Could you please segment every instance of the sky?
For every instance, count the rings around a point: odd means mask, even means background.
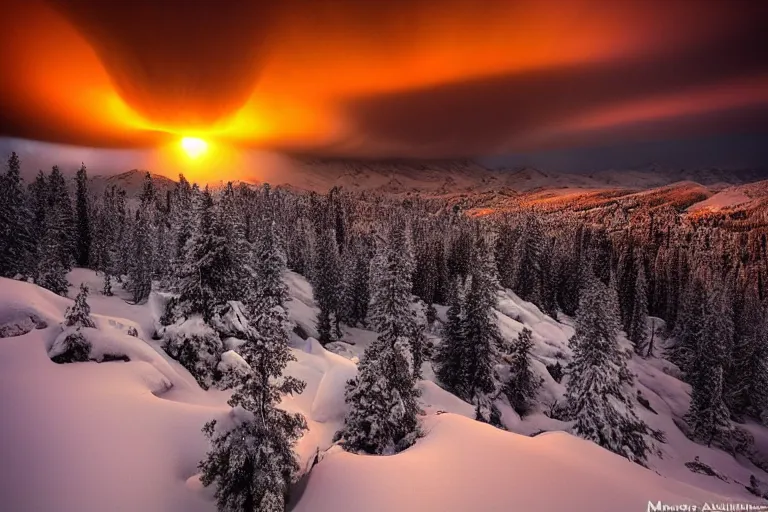
[[[183,136],[203,139],[210,149],[196,164],[201,174],[207,168],[239,169],[255,155],[285,153],[351,158],[476,158],[494,165],[535,165],[556,170],[585,170],[592,167],[631,167],[655,161],[677,166],[754,166],[767,164],[763,141],[768,139],[768,55],[763,45],[768,3],[748,0],[400,0],[362,2],[355,0],[290,0],[263,2],[202,0],[109,2],[97,0],[3,0],[0,14],[7,22],[0,34],[0,68],[5,78],[0,81],[0,151],[19,149],[27,168],[80,160],[105,172],[154,167],[171,173],[192,163],[178,145]]]

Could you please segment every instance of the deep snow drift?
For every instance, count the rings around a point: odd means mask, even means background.
[[[288,306],[293,322],[300,327],[292,337],[295,360],[287,371],[308,383],[304,394],[284,400],[283,407],[305,414],[310,428],[298,445],[302,468],[308,468],[319,453],[320,461],[295,489],[294,508],[301,511],[472,510],[603,511],[646,510],[648,501],[672,503],[756,501],[744,488],[752,473],[765,482],[768,476],[748,461],[689,442],[672,422],[687,410],[689,387],[663,371],[671,365],[662,359],[634,359],[629,367],[638,375],[636,385],[658,415],[637,406],[645,422],[666,432],[668,443],[659,445],[663,458],[650,458],[650,471],[570,434],[544,431],[566,430],[568,425],[542,414],[550,403],[562,398],[564,388],[550,377],[544,365],[569,356],[567,341],[573,331],[567,320],[556,322],[510,292],[499,293],[499,328],[510,339],[526,326],[533,331],[535,367],[544,380],[537,411],[521,420],[508,406],[501,411],[510,433],[473,421],[473,407],[438,387],[427,364],[421,381],[424,437],[408,450],[391,457],[351,455],[330,442],[346,411],[343,395],[344,384],[356,371],[356,359],[376,335],[369,331],[346,327],[344,339],[326,350],[317,343],[311,287],[300,275],[287,273],[292,299]],[[168,357],[152,338],[154,320],[161,310],[162,297],[154,294],[146,306],[129,305],[119,296],[101,296],[101,278],[90,271],[77,269],[67,276],[73,286],[85,281],[93,290],[89,300],[98,331],[89,338],[95,351],[121,352],[131,359],[127,362],[54,364],[46,352],[61,331],[60,323],[71,301],[30,284],[0,278],[0,326],[8,337],[0,338],[0,434],[3,443],[0,474],[0,510],[80,512],[122,511],[211,512],[216,509],[211,489],[202,489],[197,477],[197,464],[208,448],[200,427],[209,419],[227,417],[229,392],[201,390],[187,371]],[[691,472],[684,466],[696,456],[725,476],[726,480]],[[768,446],[768,435],[763,427],[750,425],[758,446]],[[126,334],[133,326],[140,337]],[[446,308],[438,308],[439,316],[444,319]]]

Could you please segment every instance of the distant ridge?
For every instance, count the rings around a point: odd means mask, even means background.
[[[239,180],[232,183],[269,183],[273,186],[322,193],[336,186],[354,192],[368,191],[394,195],[407,194],[447,195],[454,194],[495,192],[509,194],[516,194],[559,189],[581,189],[588,190],[611,189],[646,190],[681,182],[693,182],[717,191],[732,186],[746,184],[768,179],[768,169],[749,169],[729,170],[713,168],[703,169],[676,169],[653,165],[640,169],[598,171],[587,173],[570,173],[547,171],[528,166],[491,169],[469,159],[447,160],[345,160],[292,158],[289,163],[278,168],[259,168],[258,177],[251,180]],[[145,171],[135,169],[116,175],[98,175],[91,178],[93,192],[100,195],[107,186],[117,185],[125,189],[129,197],[139,194]],[[174,186],[175,181],[162,175],[152,173],[156,185],[163,193]]]

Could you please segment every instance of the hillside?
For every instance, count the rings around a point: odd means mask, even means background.
[[[498,324],[505,338],[512,339],[524,326],[533,330],[535,368],[544,381],[536,411],[521,420],[508,406],[500,405],[509,433],[472,420],[474,408],[434,384],[429,362],[424,365],[425,380],[421,381],[424,437],[399,455],[375,457],[349,454],[332,445],[331,439],[344,417],[343,385],[355,372],[355,362],[376,333],[345,326],[343,340],[324,349],[316,342],[315,308],[310,285],[299,275],[289,271],[285,277],[292,299],[288,306],[292,321],[307,338],[293,334],[292,350],[297,360],[289,365],[289,373],[307,382],[305,393],[285,401],[283,407],[305,414],[310,428],[297,447],[304,469],[318,453],[321,460],[295,489],[293,510],[438,510],[442,511],[519,509],[558,512],[568,509],[604,511],[645,510],[649,499],[672,504],[755,500],[745,488],[751,475],[768,482],[768,475],[747,460],[688,441],[674,423],[687,409],[689,387],[676,379],[674,366],[662,359],[633,357],[630,368],[637,375],[636,388],[649,401],[649,409],[636,406],[644,420],[667,435],[646,469],[565,432],[569,425],[546,416],[547,404],[562,397],[564,386],[554,381],[543,365],[558,360],[565,364],[571,356],[567,341],[573,331],[567,316],[559,323],[508,291],[499,291]],[[33,285],[2,278],[0,289],[0,320],[5,332],[29,332],[0,339],[0,407],[9,413],[0,422],[0,435],[7,445],[0,477],[0,509],[18,511],[56,510],[62,512],[130,511],[199,512],[216,510],[210,489],[200,489],[196,466],[207,448],[200,427],[211,418],[228,421],[227,391],[202,391],[188,372],[165,354],[151,335],[165,297],[154,293],[146,305],[128,305],[120,288],[113,298],[94,293],[89,299],[100,334],[98,349],[122,351],[131,358],[129,362],[53,364],[45,350],[59,333],[64,311],[72,302]],[[94,291],[101,289],[101,276],[78,268],[67,276],[72,286],[86,281]],[[697,457],[718,476],[692,472],[685,466]],[[759,446],[768,446],[768,429],[748,424]],[[429,336],[437,344],[446,308],[438,307],[439,320]],[[132,326],[139,337],[125,335]]]

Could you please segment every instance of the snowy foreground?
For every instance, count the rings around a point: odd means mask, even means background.
[[[512,339],[525,326],[534,332],[536,369],[546,381],[540,392],[538,411],[521,420],[509,407],[502,411],[509,433],[473,420],[474,408],[427,380],[421,381],[424,436],[412,447],[394,456],[365,456],[346,453],[330,441],[345,415],[344,382],[355,374],[357,358],[376,335],[362,329],[345,329],[345,342],[332,343],[330,352],[315,342],[315,310],[310,286],[300,275],[288,273],[291,318],[309,338],[293,334],[292,343],[297,360],[289,365],[289,373],[307,382],[304,394],[284,400],[283,407],[305,414],[310,428],[298,445],[302,468],[309,468],[316,457],[321,461],[297,484],[291,508],[298,511],[461,511],[465,510],[586,511],[646,511],[649,503],[690,504],[757,501],[744,489],[751,475],[768,482],[768,476],[746,460],[689,442],[672,421],[687,411],[689,387],[662,370],[675,374],[669,362],[634,358],[629,367],[638,375],[636,386],[658,415],[638,405],[638,412],[652,428],[665,430],[667,442],[659,445],[662,456],[650,458],[650,471],[566,432],[568,424],[544,416],[545,405],[562,398],[565,389],[551,378],[544,365],[569,356],[567,341],[573,331],[567,324],[556,322],[510,292],[499,295],[499,324],[503,334]],[[126,354],[130,362],[53,364],[46,352],[59,334],[65,309],[73,302],[36,286],[0,278],[0,330],[8,337],[0,338],[0,511],[100,512],[105,511],[183,512],[214,511],[213,489],[201,488],[196,469],[208,446],[200,428],[211,418],[226,420],[228,392],[202,390],[186,370],[167,356],[152,338],[155,319],[162,309],[162,296],[152,294],[148,305],[132,306],[120,298],[93,293],[89,298],[98,330],[91,340],[96,354]],[[85,281],[94,290],[101,290],[101,277],[88,270],[76,269],[67,276],[73,286]],[[685,466],[697,456],[719,473],[719,477],[692,472]],[[768,431],[756,425],[747,425],[759,448],[768,449]],[[423,374],[430,380],[433,374],[427,363]],[[139,338],[128,335],[132,327],[138,331]]]

